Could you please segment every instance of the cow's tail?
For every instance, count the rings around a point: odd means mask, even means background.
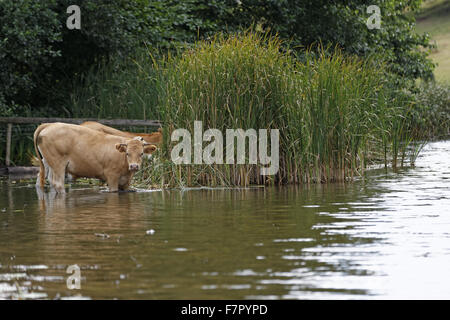
[[[34,138],[33,136],[35,150],[37,158],[39,162],[40,169],[38,177],[37,183],[41,189],[43,189],[45,184],[45,168],[42,157],[38,148],[38,140],[40,132],[48,126],[48,124],[42,124],[35,130],[34,134]]]
[[[40,166],[39,162],[39,158],[33,155],[30,157],[30,161],[33,167],[35,167]]]

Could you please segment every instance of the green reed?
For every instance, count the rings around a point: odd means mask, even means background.
[[[200,41],[191,49],[153,63],[158,73],[156,84],[158,95],[158,113],[164,124],[164,143],[160,156],[160,169],[141,174],[152,181],[174,186],[274,184],[344,181],[362,173],[366,165],[381,157],[384,162],[397,166],[397,160],[412,150],[408,146],[414,138],[408,125],[408,110],[411,102],[387,86],[384,66],[371,58],[365,60],[345,54],[338,49],[318,47],[306,52],[305,63],[299,63],[277,37],[247,31],[236,35],[218,35],[209,41]],[[280,129],[280,170],[275,177],[264,177],[259,175],[258,165],[175,165],[170,162],[170,151],[175,143],[170,141],[171,132],[177,128],[186,128],[193,134],[193,120],[203,121],[203,128],[217,128],[224,133],[226,129]]]

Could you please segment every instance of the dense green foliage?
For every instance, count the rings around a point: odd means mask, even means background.
[[[18,1],[0,1],[0,116],[8,115],[19,111],[19,107],[28,104],[32,99],[32,95],[37,88],[42,76],[52,67],[54,59],[61,55],[55,46],[62,40],[57,14],[53,10],[54,2],[43,4],[37,1],[27,0]]]
[[[72,116],[72,110],[66,107],[69,94],[73,89],[74,80],[93,66],[97,67],[99,62],[107,61],[111,56],[124,57],[145,44],[151,48],[166,49],[192,43],[196,40],[211,36],[218,31],[233,31],[253,25],[279,34],[281,39],[290,39],[293,47],[301,55],[307,47],[320,41],[325,45],[329,43],[340,46],[345,52],[362,56],[377,54],[388,63],[388,70],[394,74],[413,79],[419,77],[427,78],[431,76],[432,64],[426,57],[427,53],[418,49],[429,46],[427,37],[415,35],[413,28],[414,17],[407,12],[418,9],[421,0],[395,1],[376,0],[369,3],[381,6],[382,26],[380,30],[369,30],[366,25],[369,15],[366,1],[285,0],[279,1],[245,0],[240,1],[230,0],[188,0],[182,1],[166,0],[85,0],[77,2],[81,9],[82,30],[70,30],[66,28],[66,8],[74,2],[67,0],[21,0],[11,1],[1,0],[0,6],[0,114],[27,114],[36,113]]]
[[[176,37],[177,30],[166,27],[174,24],[179,11],[169,10],[164,5],[164,1],[158,1],[122,0],[115,1],[103,0],[86,0],[77,2],[81,9],[81,30],[69,30],[66,26],[66,19],[70,16],[66,12],[67,7],[74,2],[69,0],[23,0],[9,1],[1,0],[0,8],[0,115],[23,114],[31,113],[35,115],[39,112],[50,115],[71,115],[69,110],[62,108],[67,103],[68,93],[73,90],[72,85],[76,79],[90,68],[103,61],[107,61],[112,55],[119,57],[134,53],[135,48],[146,41],[155,45],[168,45],[169,41]],[[164,24],[170,14],[170,20]]]
[[[432,76],[433,65],[427,58],[427,51],[419,51],[420,47],[429,48],[429,37],[415,34],[414,29],[414,15],[409,13],[419,10],[422,0],[393,1],[377,0],[368,2],[363,0],[346,1],[308,0],[299,1],[295,0],[274,1],[256,0],[243,0],[233,11],[233,16],[226,22],[241,21],[252,22],[261,24],[263,28],[269,28],[284,39],[292,39],[293,45],[304,48],[320,41],[324,44],[338,45],[348,53],[362,56],[366,56],[376,53],[383,57],[388,63],[388,70],[403,77],[412,78],[428,78]],[[372,14],[366,12],[369,5],[376,5],[380,7],[381,21],[381,29],[368,30],[367,21]]]
[[[421,111],[416,115],[417,125],[429,138],[442,138],[450,135],[450,86],[432,82],[420,84],[416,94],[417,108]]]

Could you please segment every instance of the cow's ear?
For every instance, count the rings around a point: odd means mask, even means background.
[[[117,143],[115,146],[118,151],[124,153],[122,152],[126,152],[127,146],[126,144],[121,143]]]
[[[149,145],[144,145],[144,153],[149,154],[154,153],[152,152],[156,151],[157,147],[156,146],[152,144],[147,144]]]

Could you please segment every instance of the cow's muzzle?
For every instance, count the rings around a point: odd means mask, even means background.
[[[129,170],[132,171],[138,171],[139,169],[139,165],[137,164],[129,164]]]

